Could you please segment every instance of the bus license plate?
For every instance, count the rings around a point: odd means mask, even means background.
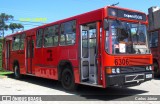
[[[149,79],[147,78],[152,78],[152,74],[146,74],[146,78]]]

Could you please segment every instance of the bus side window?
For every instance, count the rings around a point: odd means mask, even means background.
[[[55,25],[53,26],[52,26],[45,28],[44,33],[44,46],[46,47],[57,46],[58,44],[58,38],[59,32],[58,34],[59,30],[59,25]]]
[[[13,37],[12,50],[19,50],[20,42],[20,35],[16,35],[18,36]]]
[[[20,50],[24,50],[24,44],[25,38],[25,34],[22,34],[20,40]]]
[[[157,47],[158,45],[158,31],[154,31],[156,32],[151,32],[150,35],[150,47]]]
[[[39,29],[37,32],[36,37],[36,46],[37,48],[41,48],[42,47],[42,43],[43,33],[43,29]]]
[[[75,44],[76,34],[76,21],[74,20],[67,22],[61,24],[61,28],[60,33],[61,33],[60,38],[60,45],[74,45]]]

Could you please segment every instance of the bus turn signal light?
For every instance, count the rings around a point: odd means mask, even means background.
[[[112,74],[112,68],[110,67],[106,67],[106,73],[108,74]]]

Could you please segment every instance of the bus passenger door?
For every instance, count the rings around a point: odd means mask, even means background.
[[[26,62],[27,66],[27,73],[30,74],[35,74],[34,67],[34,49],[35,45],[34,47],[35,40],[34,42],[35,38],[35,36],[28,36],[27,39],[27,48],[26,50],[27,56],[26,60],[27,64]]]
[[[98,45],[99,47],[98,42],[99,44],[98,39],[98,38],[100,34],[100,32],[97,32],[101,30],[97,28],[100,28],[98,24],[99,24],[99,22],[95,22],[93,23],[85,24],[81,25],[80,30],[81,28],[81,82],[93,84],[98,84],[98,68],[99,70],[98,65],[99,67],[98,62],[98,51],[99,53]]]
[[[9,66],[10,68],[10,41],[6,41],[6,52],[5,50],[6,54],[5,52],[6,64],[6,70],[10,70]]]

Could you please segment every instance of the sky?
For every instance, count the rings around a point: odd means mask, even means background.
[[[80,14],[94,10],[119,2],[119,7],[128,8],[135,10],[137,10],[143,12],[148,13],[148,8],[152,7],[153,6],[159,6],[160,8],[160,0],[0,0],[0,13],[4,13],[9,14],[14,16],[14,20],[7,22],[10,23],[19,23],[23,24],[25,28],[24,27],[25,30],[38,26],[45,24],[43,23],[48,23],[52,22],[66,18]],[[11,31],[7,31],[6,30],[5,35],[11,34]],[[27,22],[21,22],[23,21],[29,21]]]

